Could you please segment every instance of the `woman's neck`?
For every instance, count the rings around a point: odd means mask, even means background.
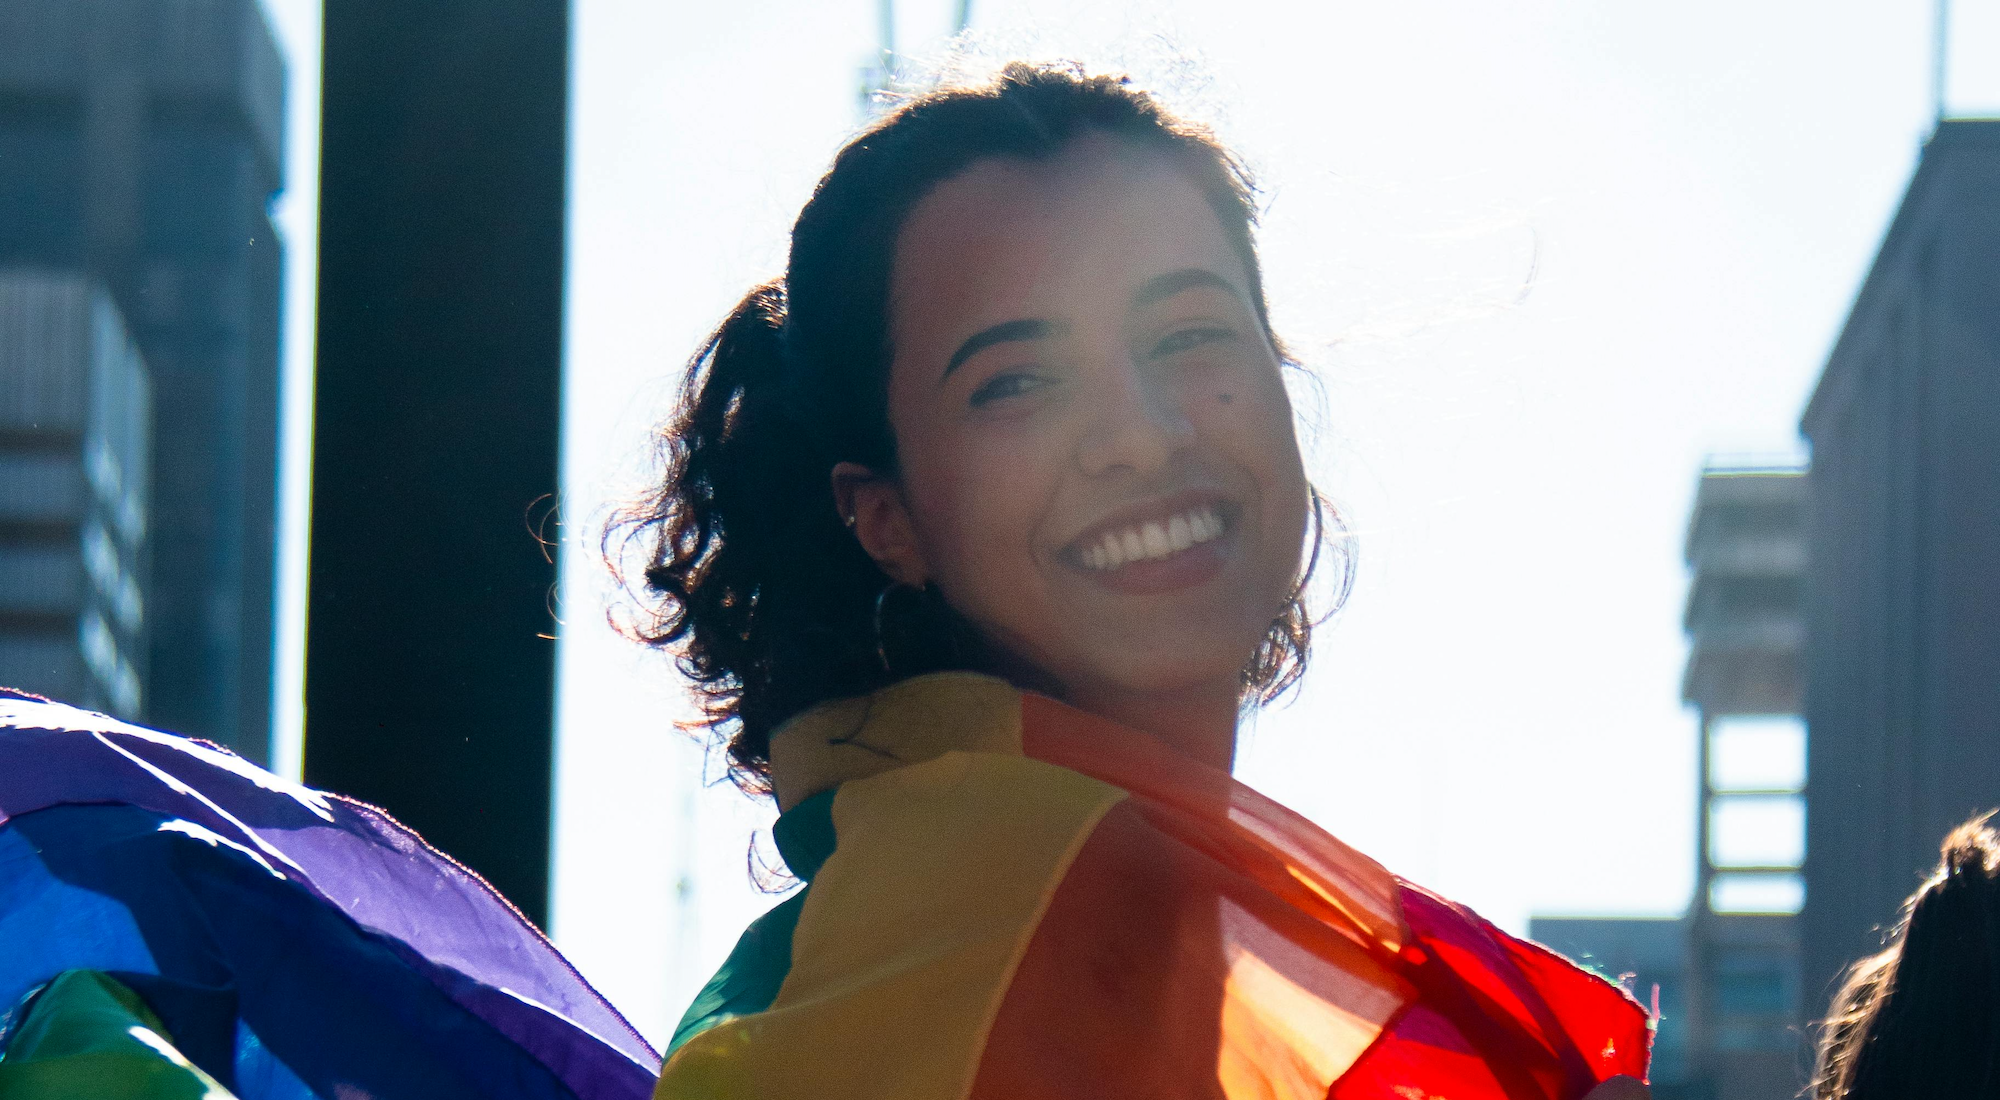
[[[1233,768],[1240,703],[1240,688],[1233,682],[1229,685],[1170,693],[1079,690],[1067,692],[1066,703],[1153,736],[1186,755],[1225,772]]]
[[[983,659],[972,667],[1012,682],[1016,687],[1050,696],[1085,711],[1155,737],[1188,756],[1226,772],[1233,769],[1238,720],[1241,712],[1241,685],[1233,676],[1226,682],[1193,686],[1176,692],[1134,691],[1113,685],[1068,685],[1002,649],[979,646]]]

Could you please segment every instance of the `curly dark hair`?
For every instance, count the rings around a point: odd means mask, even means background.
[[[985,157],[1052,159],[1080,135],[1101,135],[1169,157],[1200,186],[1249,274],[1257,318],[1269,333],[1268,313],[1253,239],[1257,190],[1243,165],[1206,130],[1176,117],[1126,77],[1088,74],[1077,66],[1013,63],[985,84],[941,88],[903,102],[843,147],[794,224],[786,276],[751,290],[694,355],[677,410],[655,436],[665,480],[617,513],[605,533],[604,549],[615,569],[634,539],[650,551],[636,619],[621,625],[639,639],[672,652],[704,700],[703,728],[727,744],[732,776],[749,791],[768,791],[768,738],[779,722],[818,702],[866,693],[899,678],[950,668],[994,668],[969,626],[932,594],[897,612],[891,639],[877,637],[877,600],[888,581],[840,520],[830,485],[831,468],[844,460],[894,474],[898,453],[887,410],[890,276],[897,235],[911,209],[935,187]],[[1315,539],[1296,592],[1243,672],[1246,702],[1268,702],[1301,676],[1313,623],[1302,597],[1336,514],[1314,493]],[[1334,544],[1339,569],[1331,605],[1344,599],[1352,567],[1344,542]]]

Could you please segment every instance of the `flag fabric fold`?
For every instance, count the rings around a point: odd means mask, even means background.
[[[220,749],[19,693],[0,690],[0,1008],[67,970],[107,971],[148,999],[173,998],[172,989],[201,989],[213,995],[180,999],[178,1015],[152,1003],[171,1029],[223,1030],[203,1069],[247,1100],[360,1095],[382,1098],[459,1096],[636,1099],[650,1094],[659,1060],[649,1046],[526,919],[483,881],[374,807],[285,781]]]
[[[1052,1100],[1085,1096],[1164,1096],[1248,1100],[1576,1100],[1610,1076],[1644,1077],[1651,1035],[1645,1013],[1620,989],[1400,879],[1289,810],[1149,737],[990,678],[955,672],[907,680],[864,698],[819,706],[774,733],[771,744],[780,852],[806,888],[754,929],[679,1029],[656,1095],[669,1099]]]

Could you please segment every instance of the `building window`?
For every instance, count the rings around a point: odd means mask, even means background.
[[[1783,1013],[1789,1009],[1783,974],[1774,968],[1760,969],[1736,973],[1723,972],[1716,975],[1716,1005],[1724,1015],[1771,1015]]]
[[[1722,950],[1715,958],[1713,974],[1713,1004],[1717,1017],[1714,1032],[1715,1045],[1721,1050],[1787,1050],[1796,1043],[1796,1035],[1788,1025],[1796,1012],[1796,976],[1788,962],[1762,950]]]
[[[1806,731],[1802,719],[1795,715],[1771,715],[1763,716],[1733,716],[1716,719],[1711,726],[1709,785],[1716,791],[1798,792],[1804,789],[1806,780]]]
[[[1805,886],[1802,877],[1795,873],[1719,873],[1711,880],[1708,899],[1711,911],[1722,914],[1796,914],[1802,909],[1805,896]]]
[[[1718,868],[1796,868],[1803,864],[1805,845],[1805,809],[1803,797],[1794,794],[1760,795],[1716,795],[1709,803],[1709,853],[1711,864]]]

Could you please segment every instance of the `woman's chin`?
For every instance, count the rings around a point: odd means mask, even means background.
[[[1107,641],[1085,675],[1070,677],[1066,682],[1093,685],[1096,693],[1166,700],[1233,696],[1239,689],[1243,661],[1220,660],[1211,655],[1223,652],[1249,654],[1253,649],[1235,639],[1206,639],[1181,635],[1180,645],[1159,637]]]

